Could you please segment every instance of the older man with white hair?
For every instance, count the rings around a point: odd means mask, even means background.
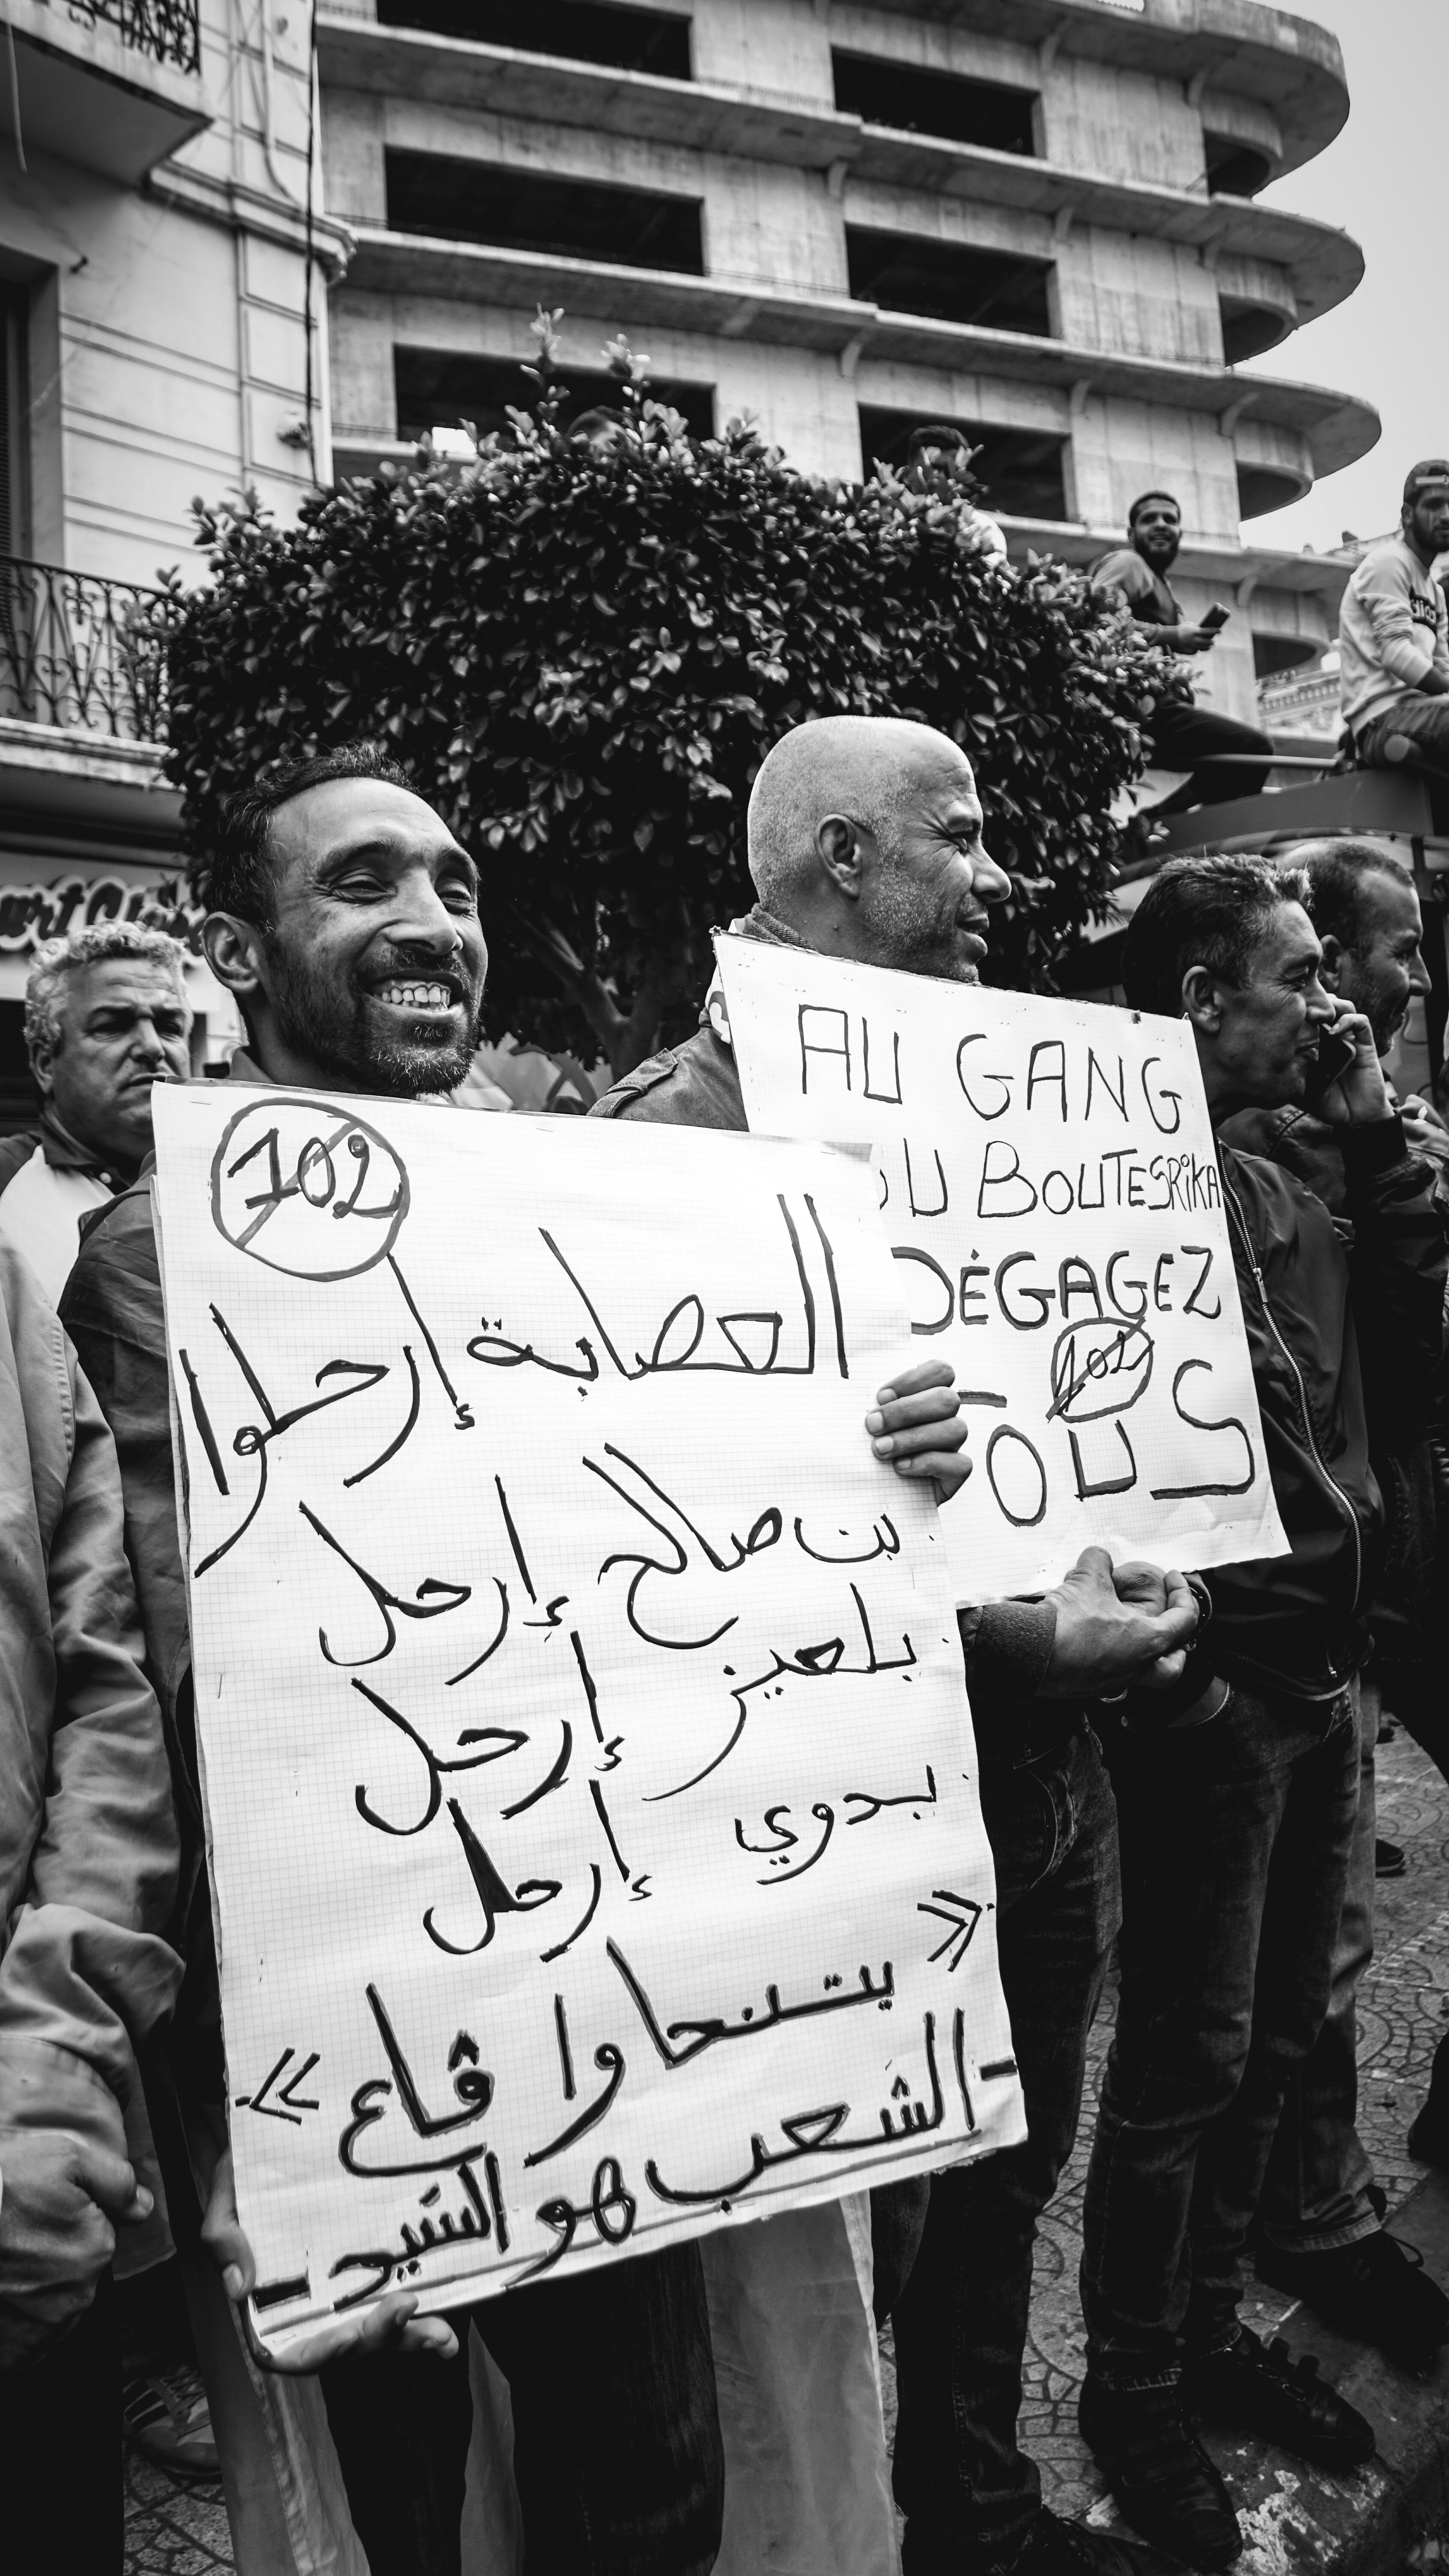
[[[905,2576],[1137,2576],[1133,2545],[1052,2514],[1017,2436],[1035,2231],[1075,2140],[1090,2027],[1119,1918],[1114,1801],[1088,1711],[1095,1697],[1175,1682],[1198,1617],[1183,1577],[1113,1565],[1103,1549],[1089,1549],[1053,1591],[1034,1601],[988,1603],[961,1614],[983,1810],[996,1864],[999,1957],[1027,2110],[1027,2140],[986,2160],[874,2194],[863,2261],[878,2318],[893,2310],[900,2399],[893,2487],[906,2516]],[[756,777],[748,813],[748,863],[759,901],[733,930],[757,940],[967,985],[979,980],[993,904],[1010,895],[1010,880],[984,848],[984,814],[967,754],[943,732],[905,719],[831,716],[802,725],[773,746]],[[748,2387],[749,2408],[721,2406],[727,2458],[725,2537],[715,2576],[786,2564],[803,2576],[875,2576],[895,2564],[895,2533],[851,2346],[851,2272],[865,2213],[848,2201],[712,2236],[704,2245],[717,2380]],[[742,1130],[747,1123],[721,990],[715,988],[695,1036],[640,1065],[591,1114]],[[947,1370],[908,1371],[889,1392],[918,1408],[914,1457],[882,1418],[867,1416],[876,1450],[907,1474],[934,1475],[930,1424]]]
[[[54,938],[37,951],[26,983],[26,1043],[42,1107],[36,1127],[0,1142],[0,1235],[26,1258],[52,1304],[58,1301],[77,1251],[82,1219],[132,1182],[152,1142],[151,1092],[156,1082],[187,1078],[192,1012],[183,981],[183,951],[166,933],[122,920],[88,927],[74,939]]]

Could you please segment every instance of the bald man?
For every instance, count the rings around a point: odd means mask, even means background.
[[[1175,1680],[1197,1615],[1145,1568],[1118,1578],[1147,1608],[1117,1594],[1106,1552],[1091,1549],[1052,1594],[1034,1603],[994,1603],[961,1616],[984,1810],[997,1870],[1000,1962],[1028,2114],[1026,2144],[980,2163],[873,2195],[876,2316],[894,2311],[900,2406],[893,2485],[906,2516],[905,2575],[1137,2576],[1142,2554],[1103,2533],[1060,2521],[1041,2502],[1039,2473],[1016,2444],[1035,2229],[1075,2140],[1089,2032],[1119,1916],[1115,1807],[1086,1706],[1135,1682]],[[759,902],[730,928],[740,935],[880,967],[973,984],[987,951],[988,906],[1010,894],[1010,880],[984,849],[982,809],[969,760],[949,736],[906,720],[833,716],[803,725],[774,746],[758,773],[748,811],[748,857]],[[720,986],[714,985],[695,1037],[648,1060],[601,1100],[592,1114],[743,1130],[747,1124]],[[824,2225],[829,2213],[808,2212],[709,2240],[769,2293],[774,2229]],[[775,2369],[781,2408],[791,2405],[787,2361]],[[718,2569],[730,2569],[728,2479],[726,2544]],[[816,2373],[816,2413],[830,2413]]]

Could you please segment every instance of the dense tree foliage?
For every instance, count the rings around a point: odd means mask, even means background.
[[[984,552],[968,475],[923,495],[886,476],[860,487],[803,478],[745,424],[692,444],[678,416],[650,400],[637,363],[620,353],[622,433],[600,447],[569,440],[549,384],[551,340],[545,326],[536,407],[481,447],[476,466],[382,473],[312,498],[295,529],[279,530],[248,500],[198,515],[212,580],[170,601],[170,773],[185,790],[191,848],[204,857],[219,797],[276,761],[362,734],[385,737],[481,864],[490,944],[489,1025],[608,1055],[617,1073],[692,1023],[709,967],[708,933],[751,900],[744,862],[745,800],[763,753],[802,718],[837,711],[917,715],[959,738],[976,764],[993,854],[1011,870],[1015,897],[993,943],[992,979],[1049,986],[1055,957],[1104,909],[1120,839],[1108,808],[1141,761],[1137,725],[1152,692],[1181,685],[1122,610],[1091,597],[1082,574],[1052,562],[995,567]]]

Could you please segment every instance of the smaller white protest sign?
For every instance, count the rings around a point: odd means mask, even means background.
[[[1087,1545],[1188,1570],[1287,1552],[1270,1481],[1209,1121],[1194,1044],[1184,1024],[1132,1012],[910,976],[734,936],[716,943],[749,1126],[766,1135],[869,1141],[875,1152],[883,1223],[910,1300],[918,1350],[953,1362],[970,1416],[974,1476],[943,1517],[963,1600],[1048,1588]]]

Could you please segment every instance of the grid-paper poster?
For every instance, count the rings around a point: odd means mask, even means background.
[[[176,1430],[182,1464],[195,1677],[240,2212],[258,2258],[257,2330],[278,2348],[338,2310],[403,2286],[431,2309],[978,2153],[1022,2135],[951,1580],[934,1504],[873,1460],[862,1417],[911,1342],[861,1153],[659,1128],[502,1118],[231,1086],[157,1092],[157,1189]]]
[[[974,1473],[943,1519],[963,1601],[1051,1587],[1087,1545],[1188,1570],[1288,1552],[1272,1492],[1205,1099],[1192,1036],[1181,1021],[913,976],[724,936],[716,945],[749,1126],[763,1135],[866,1140],[875,1150],[881,1218],[909,1304],[915,1352],[952,1361],[968,1413]]]

